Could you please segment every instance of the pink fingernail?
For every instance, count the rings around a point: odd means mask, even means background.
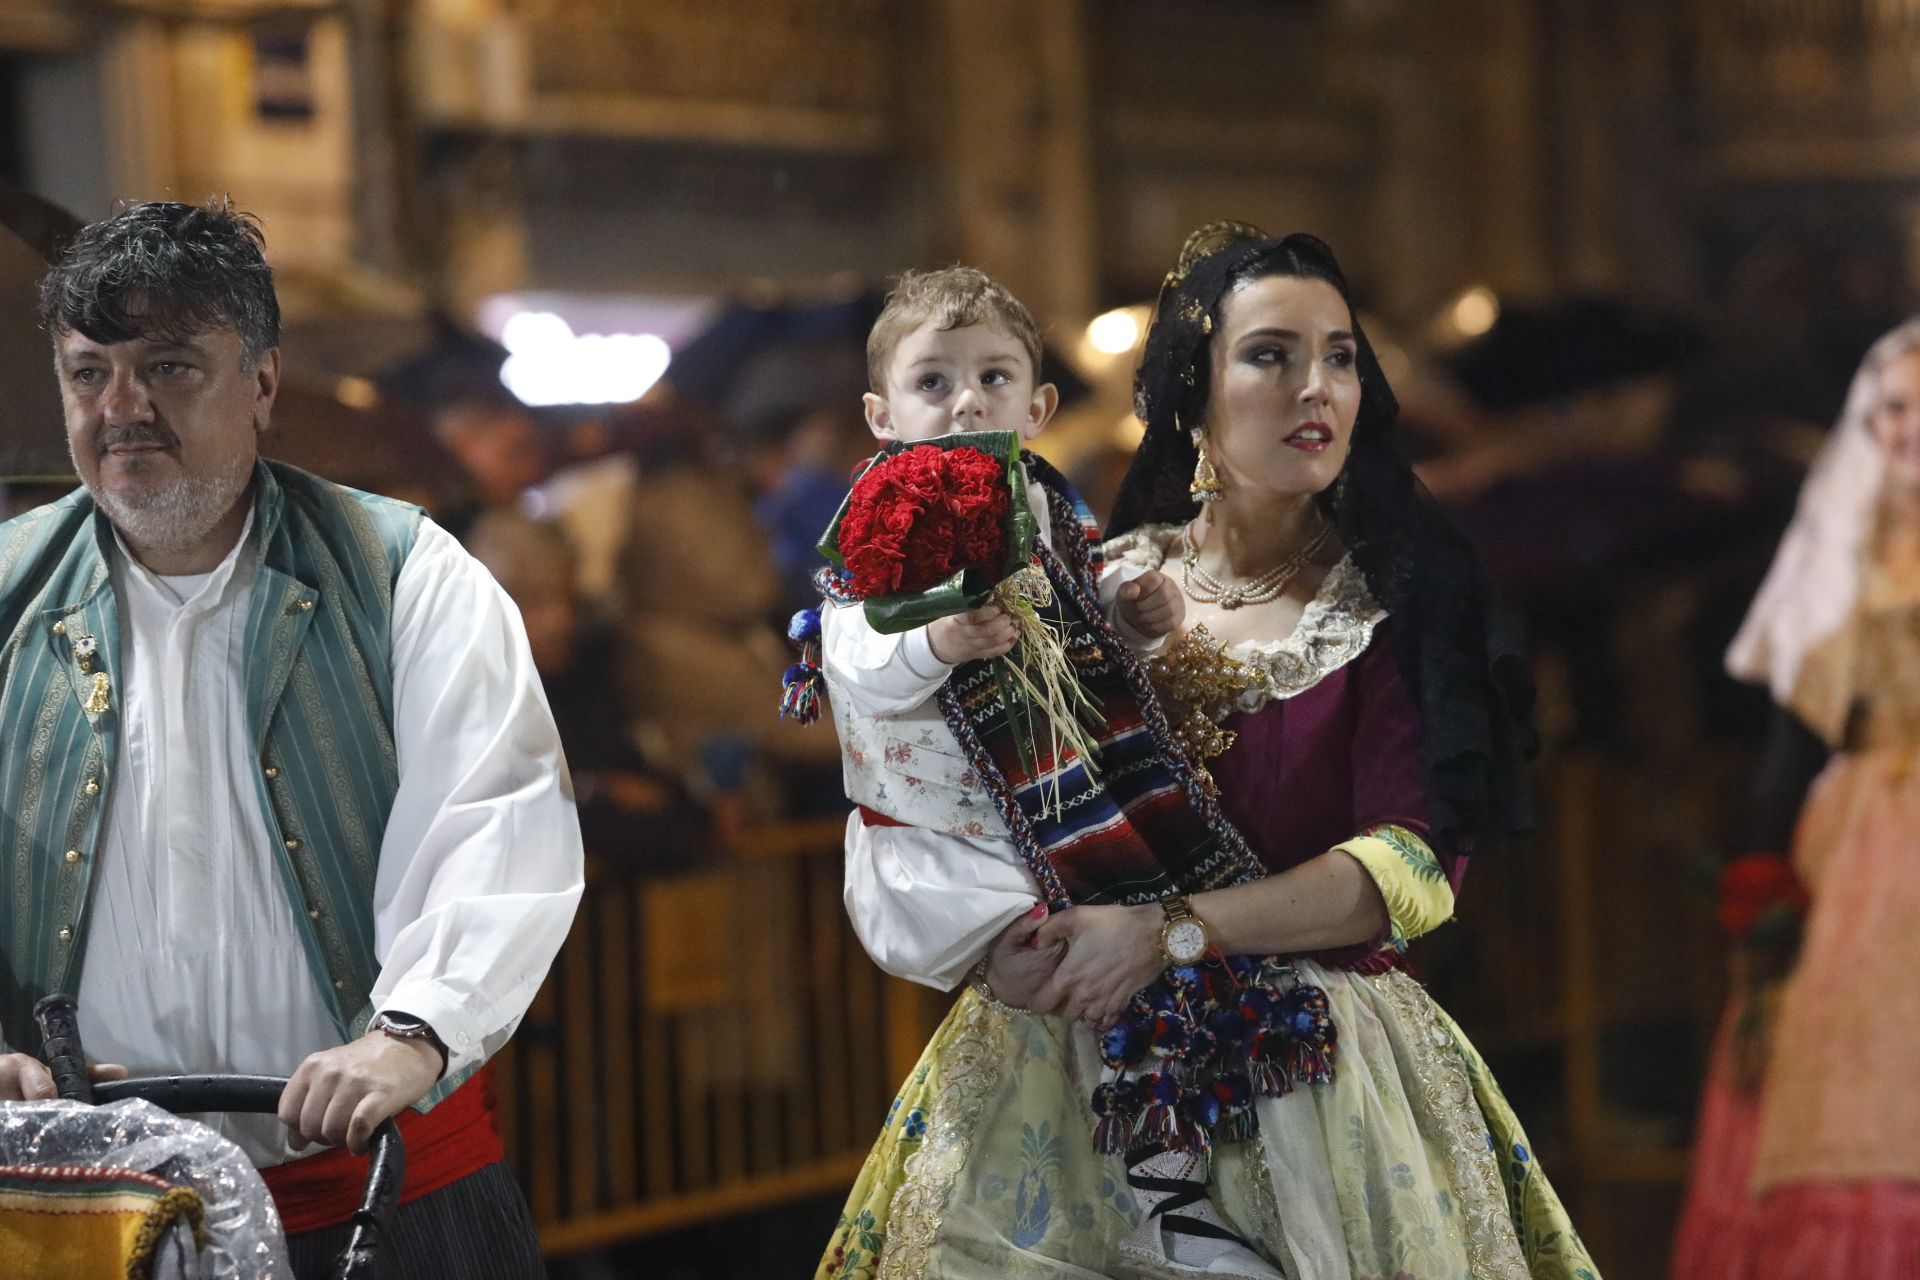
[[[1028,918],[1037,918],[1044,917],[1048,912],[1047,906],[1044,902],[1035,906],[1028,914]]]

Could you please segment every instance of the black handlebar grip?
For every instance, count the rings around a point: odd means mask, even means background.
[[[382,1121],[373,1131],[367,1183],[360,1209],[351,1217],[351,1233],[330,1274],[330,1280],[368,1280],[389,1274],[381,1265],[392,1257],[381,1253],[384,1227],[391,1219],[405,1176],[404,1142],[393,1119]],[[180,1076],[125,1079],[100,1082],[94,1096],[106,1103],[141,1097],[168,1111],[194,1113],[213,1111],[273,1114],[288,1082],[283,1078],[255,1076]]]
[[[92,1104],[93,1095],[77,1024],[77,1009],[73,997],[63,994],[50,994],[36,1003],[33,1012],[43,1034],[43,1057],[52,1074],[59,1098]]]
[[[384,1236],[405,1178],[405,1152],[396,1124],[389,1119],[381,1122],[372,1135],[370,1168],[361,1208],[353,1215],[348,1243],[337,1257],[329,1280],[373,1280],[390,1272],[382,1270]]]

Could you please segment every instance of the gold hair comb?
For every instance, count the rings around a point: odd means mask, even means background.
[[[1181,249],[1174,268],[1168,275],[1166,282],[1169,287],[1176,286],[1202,261],[1235,245],[1260,241],[1268,238],[1264,232],[1250,224],[1232,220],[1223,220],[1206,224],[1188,236]]]

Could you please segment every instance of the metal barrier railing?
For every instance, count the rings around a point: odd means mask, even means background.
[[[876,1135],[897,1084],[907,1073],[945,1003],[940,994],[887,979],[867,960],[847,921],[841,899],[842,821],[835,819],[746,832],[710,870],[669,879],[630,878],[594,869],[571,935],[513,1040],[494,1060],[501,1130],[548,1252],[564,1254],[849,1186]]]

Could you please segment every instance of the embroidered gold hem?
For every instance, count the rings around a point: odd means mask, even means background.
[[[1008,1018],[969,992],[961,998],[968,1003],[956,1034],[945,1049],[928,1133],[920,1149],[904,1162],[904,1179],[890,1203],[888,1232],[877,1280],[925,1280],[943,1215],[955,1183],[966,1164],[972,1136],[987,1099],[999,1083],[1000,1059],[993,1051]]]
[[[1471,1081],[1450,1033],[1435,1014],[1431,999],[1410,976],[1394,971],[1369,979],[1402,1016],[1409,1035],[1411,1060],[1419,1087],[1415,1099],[1445,1155],[1465,1225],[1465,1239],[1472,1275],[1478,1280],[1529,1280],[1530,1274],[1488,1137],[1488,1128],[1474,1097]]]

